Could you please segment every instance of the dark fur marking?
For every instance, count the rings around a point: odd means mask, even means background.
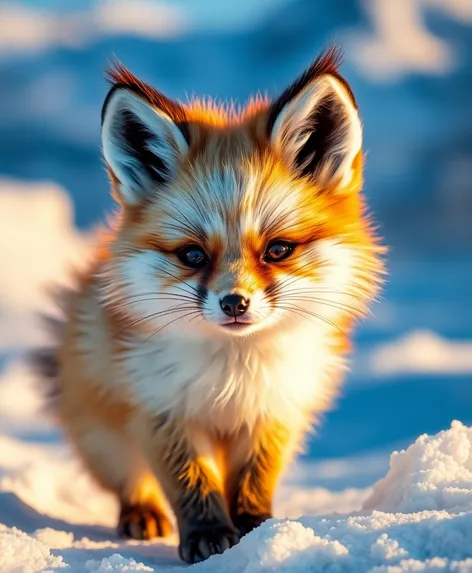
[[[42,328],[52,339],[50,346],[36,348],[27,353],[25,360],[28,366],[37,377],[39,390],[43,394],[45,401],[45,408],[52,414],[56,413],[59,398],[61,394],[59,349],[64,337],[66,325],[64,317],[72,302],[75,293],[75,289],[61,286],[50,286],[47,290],[49,298],[53,299],[56,306],[62,313],[61,317],[40,313],[38,317],[40,321]]]
[[[240,470],[237,481],[233,483],[229,495],[230,515],[234,524],[238,527],[240,534],[244,535],[272,516],[272,503],[277,474],[280,470],[280,457],[286,445],[289,435],[283,427],[276,427],[271,430],[265,431],[258,446],[251,456]]]
[[[148,540],[157,537],[165,537],[171,533],[172,527],[167,517],[153,506],[148,504],[132,504],[122,503],[117,530],[118,535],[121,537],[142,540]]]
[[[171,488],[172,494],[169,498],[178,522],[180,539],[179,554],[184,561],[191,563],[208,558],[212,554],[222,552],[239,541],[239,535],[230,518],[224,495],[217,479],[210,470],[200,463],[194,450],[184,434],[174,424],[167,424],[160,429],[161,434],[156,443],[166,445],[157,454],[160,469],[165,472],[164,483]]]
[[[239,542],[239,536],[237,530],[230,525],[226,525],[218,522],[212,523],[199,523],[195,530],[187,534],[184,539],[181,539],[178,550],[180,558],[184,561],[191,564],[207,559],[212,555],[222,553]]]
[[[54,379],[58,377],[59,371],[59,361],[55,349],[51,348],[45,348],[32,351],[28,357],[28,361],[35,371],[45,378],[50,379]]]
[[[208,286],[209,284],[215,269],[214,270],[215,265],[212,258],[210,258],[210,262],[202,271],[200,281],[197,287],[199,299],[201,304],[205,301],[208,294]]]
[[[156,432],[163,429],[168,422],[169,418],[166,414],[161,414],[156,416],[155,415],[153,422],[153,431]]]
[[[176,122],[177,127],[179,128],[186,141],[189,146],[190,144],[190,133],[189,122],[187,121],[179,121],[181,122]]]
[[[307,131],[311,132],[305,144],[298,153],[295,162],[296,166],[301,170],[300,173],[303,176],[315,175],[317,170],[325,159],[334,142],[341,121],[344,114],[342,109],[337,101],[334,98],[327,96],[316,108],[313,114],[307,121]],[[332,166],[332,171],[335,172],[343,158],[335,155],[331,158],[338,160]]]
[[[238,530],[241,537],[249,533],[254,529],[258,527],[263,523],[269,519],[273,517],[271,513],[263,513],[255,514],[243,513],[234,517],[233,521],[235,526]]]
[[[157,136],[150,131],[147,127],[140,122],[138,118],[131,111],[121,111],[121,121],[118,127],[124,140],[130,151],[139,163],[146,171],[151,179],[157,184],[161,184],[165,182],[169,175],[169,168],[162,159],[149,149],[150,145],[157,141]],[[139,175],[131,165],[127,170],[130,177],[139,184]]]
[[[255,516],[272,514],[272,499],[267,497],[267,493],[261,485],[264,481],[265,473],[271,469],[264,466],[264,454],[256,456],[248,462],[242,470],[238,481],[238,485],[230,503],[230,511],[233,521],[237,520],[239,515],[245,514]],[[240,486],[244,479],[248,479],[251,485],[250,490],[250,498],[240,490]]]
[[[207,298],[208,294],[208,290],[206,286],[200,283],[197,287],[199,302],[201,304],[203,304]]]
[[[39,382],[38,386],[40,391],[44,397],[44,407],[49,413],[54,415],[56,413],[58,401],[61,395],[60,372],[60,365],[58,353],[58,349],[53,346],[48,348],[41,348],[32,350],[26,357],[26,363],[37,377]]]

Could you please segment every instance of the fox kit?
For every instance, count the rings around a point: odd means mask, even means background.
[[[78,277],[76,289],[67,297],[55,347],[36,353],[37,362],[54,386],[54,402],[60,423],[88,469],[102,486],[115,494],[120,504],[119,533],[139,540],[169,534],[173,512],[180,537],[179,555],[190,564],[225,550],[272,515],[272,499],[279,476],[301,444],[302,437],[331,405],[345,370],[351,329],[376,294],[382,269],[381,253],[360,194],[362,183],[362,130],[354,95],[338,71],[338,54],[332,49],[322,55],[276,100],[255,99],[241,113],[200,100],[185,105],[172,101],[118,65],[109,72],[111,86],[102,111],[102,148],[120,213],[98,247],[92,266]]]

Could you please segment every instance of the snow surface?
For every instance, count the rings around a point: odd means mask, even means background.
[[[118,541],[114,532],[117,510],[115,500],[97,488],[62,441],[57,431],[43,415],[34,379],[22,361],[23,350],[40,339],[31,313],[49,303],[40,291],[53,279],[66,281],[68,265],[86,261],[90,237],[73,229],[71,204],[65,192],[54,184],[25,184],[11,179],[0,181],[0,301],[0,349],[6,365],[0,373],[0,573],[30,573],[65,570],[74,573],[186,570],[177,557],[175,536],[167,540],[140,543]],[[454,421],[449,429],[432,436],[422,435],[408,449],[392,453],[389,472],[372,487],[353,487],[357,480],[372,484],[386,472],[388,456],[385,449],[338,459],[300,461],[289,471],[276,497],[276,516],[223,555],[193,566],[196,571],[229,573],[292,572],[400,573],[410,571],[443,571],[472,572],[472,429]],[[448,372],[447,360],[440,356],[456,352],[462,371],[468,371],[467,352],[460,344],[420,332],[411,334],[383,346],[384,371],[378,367],[377,376],[390,376],[391,371]],[[379,353],[375,350],[368,363]],[[424,345],[430,353],[421,352]]]
[[[273,571],[300,572],[359,572],[447,571],[472,572],[472,429],[455,421],[450,429],[433,436],[422,436],[406,450],[392,454],[389,473],[375,485],[360,511],[349,514],[332,514],[294,519],[272,519],[243,539],[239,545],[194,567],[201,572],[254,573]],[[178,565],[174,540],[141,543],[117,541],[111,529],[97,526],[101,522],[111,526],[112,506],[74,466],[73,461],[48,448],[27,448],[20,441],[9,440],[0,450],[0,466],[6,475],[0,480],[0,514],[8,525],[0,525],[0,571],[32,573],[69,567],[70,572],[141,571],[186,570]],[[12,463],[11,455],[16,457],[16,463]],[[76,526],[77,517],[82,523]]]

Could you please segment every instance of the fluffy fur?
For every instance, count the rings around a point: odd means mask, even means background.
[[[176,517],[182,558],[190,563],[222,551],[271,515],[271,499],[279,475],[300,445],[303,435],[333,403],[345,368],[351,329],[376,294],[382,270],[381,252],[361,199],[362,173],[361,125],[353,95],[338,71],[338,53],[329,50],[274,102],[257,99],[239,114],[197,101],[186,106],[173,102],[119,66],[109,72],[112,86],[104,104],[102,138],[114,194],[122,211],[98,247],[94,265],[78,281],[77,290],[66,300],[65,319],[57,348],[35,355],[45,374],[53,379],[55,402],[60,421],[90,471],[104,487],[114,492],[122,503],[119,532],[136,538],[169,532],[168,504]],[[249,302],[247,313],[227,317],[220,301],[227,294],[237,294]],[[203,266],[194,269],[182,261],[182,249],[191,244],[206,255]],[[271,246],[280,254],[287,247],[287,258],[269,259]]]

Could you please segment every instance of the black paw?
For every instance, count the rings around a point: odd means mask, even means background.
[[[119,536],[139,540],[147,540],[156,537],[163,537],[169,535],[172,531],[172,525],[166,516],[151,506],[141,505],[129,505],[122,506],[119,519],[117,530]]]
[[[223,553],[227,549],[235,545],[239,542],[239,536],[237,532],[234,528],[222,525],[210,526],[202,524],[200,528],[185,536],[181,541],[179,547],[179,555],[182,560],[191,564],[208,559],[211,555]]]
[[[235,526],[238,530],[241,537],[252,531],[268,519],[272,518],[271,514],[267,513],[256,515],[252,515],[247,513],[243,513],[235,517],[233,520]]]

